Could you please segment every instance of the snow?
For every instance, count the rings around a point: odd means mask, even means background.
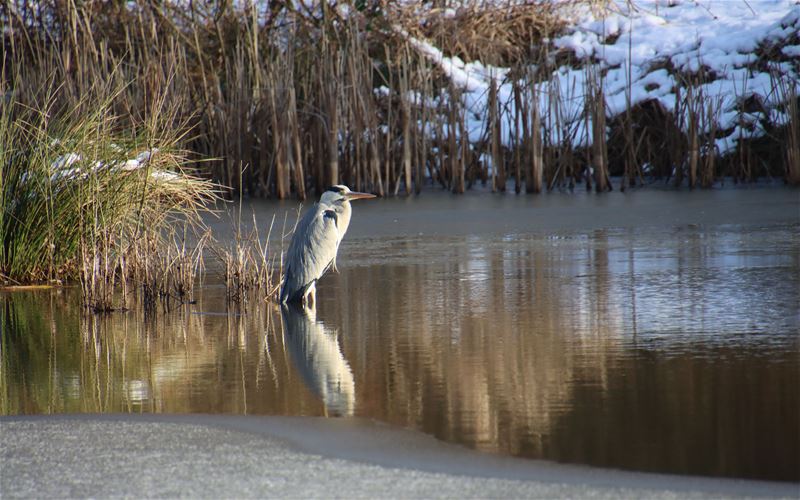
[[[158,170],[151,171],[151,178],[157,181],[168,181],[166,182],[173,181],[179,179],[179,175],[174,172]]]
[[[104,169],[108,169],[113,172],[130,172],[144,168],[158,152],[158,148],[152,148],[138,153],[135,158],[119,161],[106,162],[101,160],[96,160],[88,170],[81,168],[80,163],[83,159],[78,153],[71,152],[58,156],[51,164],[51,173],[50,181],[55,184],[64,181],[72,181],[86,178],[90,172],[97,172]],[[151,169],[150,176],[153,180],[168,182],[178,180],[181,176],[174,172],[156,169]],[[51,145],[56,146],[61,142],[54,138]],[[119,146],[112,144],[112,148],[118,151],[122,151]]]
[[[675,113],[678,74],[703,76],[693,90],[715,106],[718,132],[729,134],[717,140],[715,145],[722,153],[730,151],[741,137],[755,137],[764,133],[759,119],[774,118],[779,124],[787,119],[776,107],[783,98],[776,90],[775,77],[757,63],[759,48],[776,44],[783,45],[781,52],[789,61],[771,62],[771,71],[781,73],[800,93],[800,62],[800,47],[797,43],[800,30],[800,3],[796,0],[637,0],[633,2],[615,0],[602,18],[585,6],[565,3],[575,24],[568,32],[551,42],[558,51],[568,51],[586,63],[579,67],[562,66],[536,86],[543,124],[559,115],[565,128],[545,127],[544,135],[551,141],[570,140],[574,146],[590,145],[584,108],[588,65],[604,75],[602,82],[609,118],[625,111],[627,106],[657,99],[667,112]],[[398,29],[418,51],[439,67],[459,91],[461,103],[466,108],[466,126],[471,141],[476,142],[485,137],[488,120],[488,99],[492,79],[496,81],[502,118],[502,141],[506,146],[511,144],[515,115],[512,82],[507,79],[508,70],[446,56],[429,41],[414,38]],[[737,109],[738,102],[754,95],[765,105],[767,115],[742,115]],[[684,86],[680,92],[683,97],[687,93]]]
[[[158,152],[158,148],[154,148],[140,152],[135,159],[141,164],[145,164],[150,161],[153,156]]]
[[[786,46],[782,48],[782,53],[787,56],[790,57],[800,57],[800,45],[793,45],[789,46]]]
[[[75,153],[69,153],[58,157],[52,164],[52,170],[57,171],[63,170],[75,163],[81,160],[81,156]]]

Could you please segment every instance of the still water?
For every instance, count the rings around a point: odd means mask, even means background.
[[[223,288],[214,281],[214,264],[195,304],[144,321],[137,312],[95,316],[81,314],[77,289],[0,293],[2,414],[85,412],[137,412],[360,416],[414,429],[488,452],[640,470],[800,481],[800,207],[796,191],[773,189],[695,193],[645,192],[634,195],[551,195],[539,197],[425,195],[417,201],[379,200],[356,205],[351,231],[340,250],[339,272],[319,282],[316,310],[282,309],[267,303],[252,304],[244,315],[226,312]],[[293,203],[254,205],[259,222],[292,209]],[[229,224],[217,220],[218,239]]]

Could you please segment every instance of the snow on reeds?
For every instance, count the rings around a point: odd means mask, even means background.
[[[644,0],[633,2],[563,2],[553,15],[561,21],[557,32],[539,32],[544,37],[533,45],[540,53],[517,54],[517,59],[491,57],[486,47],[479,49],[477,27],[471,41],[467,32],[450,42],[441,32],[443,25],[456,30],[460,16],[468,24],[492,11],[491,19],[501,26],[511,24],[524,6],[492,4],[428,13],[432,20],[423,17],[416,27],[408,28],[418,11],[405,15],[406,24],[394,29],[437,68],[459,93],[442,94],[441,99],[457,98],[466,110],[466,130],[470,143],[480,145],[483,137],[502,131],[499,141],[509,152],[520,143],[519,131],[520,106],[530,108],[530,102],[520,101],[517,88],[531,87],[538,98],[536,105],[543,116],[560,119],[557,127],[546,121],[538,128],[546,147],[568,142],[573,152],[585,151],[584,167],[595,177],[595,184],[603,191],[603,176],[596,171],[617,167],[612,173],[625,175],[623,182],[636,180],[642,173],[688,180],[689,185],[711,186],[714,177],[723,174],[750,180],[770,172],[752,170],[747,157],[741,154],[760,142],[779,146],[785,143],[777,129],[790,122],[786,109],[793,102],[784,89],[800,89],[800,67],[791,55],[800,44],[800,8],[792,1],[758,2],[732,1],[723,3],[674,1],[667,4]],[[611,159],[600,153],[598,143],[617,135],[624,143]],[[495,138],[484,160],[502,177],[503,165],[499,164]],[[660,166],[659,158],[669,144],[680,144],[681,153]],[[678,135],[657,141],[648,135],[665,128]],[[714,167],[714,158],[735,158],[723,172]],[[773,161],[772,171],[780,171],[780,159]],[[497,101],[503,111],[497,126]],[[613,124],[610,133],[604,129],[606,120]],[[705,159],[702,172],[697,168],[701,156]],[[550,172],[560,167],[550,160]]]

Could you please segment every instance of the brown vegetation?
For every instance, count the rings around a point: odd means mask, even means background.
[[[20,68],[4,76],[5,95],[34,108],[47,81],[63,82],[55,112],[85,104],[87,95],[102,94],[110,81],[124,85],[112,101],[121,126],[132,126],[164,109],[173,110],[167,125],[191,131],[183,145],[196,158],[208,159],[197,170],[214,181],[249,195],[304,198],[337,181],[382,195],[419,192],[427,181],[458,193],[489,179],[496,190],[505,190],[505,180],[514,179],[515,189],[535,192],[584,181],[591,166],[597,189],[608,190],[610,176],[623,176],[622,186],[641,181],[647,174],[705,187],[724,175],[748,181],[764,175],[785,175],[788,182],[796,182],[791,147],[776,165],[764,161],[760,150],[742,147],[735,158],[722,162],[712,143],[722,131],[708,128],[719,108],[707,97],[691,90],[696,83],[687,78],[685,88],[677,90],[678,108],[690,111],[664,117],[656,103],[642,103],[609,121],[610,137],[602,123],[608,118],[602,94],[593,83],[580,91],[595,97],[586,112],[597,125],[587,132],[595,145],[587,151],[573,144],[575,133],[554,94],[545,112],[537,103],[536,83],[548,80],[554,64],[571,63],[602,79],[602,71],[564,51],[554,51],[548,42],[566,26],[561,10],[548,0],[506,5],[493,2],[467,2],[452,10],[435,3],[425,6],[372,1],[352,4],[321,2],[313,7],[286,2],[232,4],[120,3],[93,2],[84,4],[16,1],[0,6],[0,17],[9,27],[4,36],[4,65]],[[482,140],[470,140],[461,92],[432,60],[411,43],[409,36],[432,41],[444,54],[510,68],[508,79],[515,80],[513,120],[500,121],[510,107],[493,92]],[[768,136],[773,147],[786,144],[782,130]],[[592,1],[593,9],[609,8],[608,2]],[[515,123],[511,130],[501,130],[501,123]],[[669,155],[670,165],[656,165]],[[500,141],[501,134],[511,135],[510,141]],[[656,113],[638,116],[644,108]]]

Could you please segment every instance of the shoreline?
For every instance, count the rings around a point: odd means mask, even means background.
[[[0,417],[5,472],[2,476],[3,496],[40,496],[52,491],[68,496],[96,496],[119,495],[158,496],[192,495],[259,496],[267,495],[320,496],[336,491],[336,496],[497,496],[586,496],[631,497],[722,496],[793,497],[800,493],[799,484],[743,479],[689,476],[606,469],[486,454],[440,441],[421,433],[363,419],[330,419],[315,417],[294,417],[203,415],[62,414]],[[284,490],[259,490],[277,479],[272,474],[283,477],[278,484]],[[291,463],[291,468],[275,473],[276,467]]]

